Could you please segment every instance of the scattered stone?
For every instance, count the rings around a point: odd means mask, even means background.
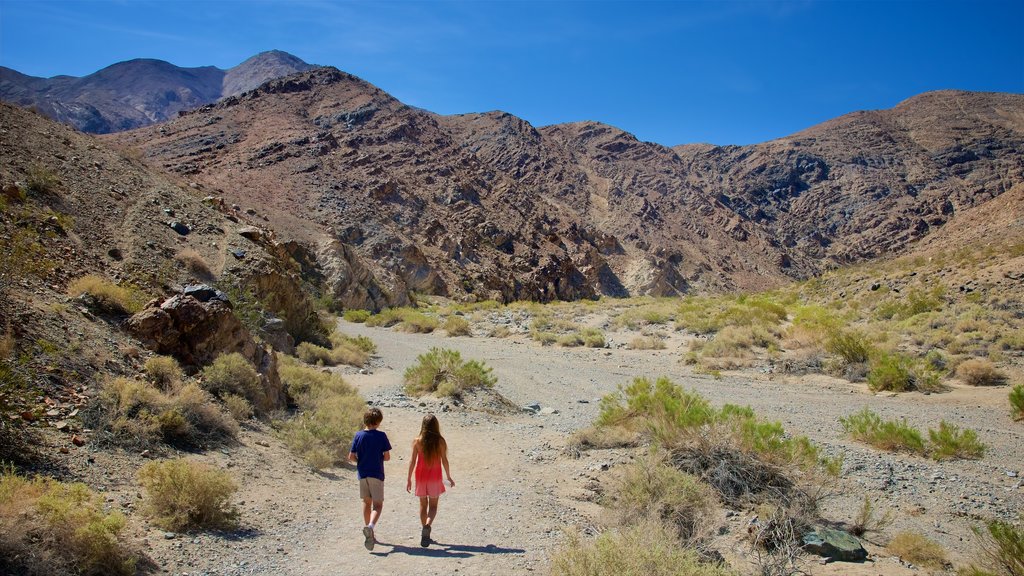
[[[537,403],[533,403],[523,406],[522,409],[523,411],[535,414],[540,412],[541,406]]]
[[[240,260],[245,258],[246,254],[247,253],[243,250],[237,249],[234,249],[230,250],[231,253],[235,258]]]
[[[85,445],[85,441],[83,438],[76,434],[71,437],[71,441],[75,446],[80,447],[84,446]]]
[[[555,409],[551,407],[543,407],[539,412],[540,415],[554,415],[560,413]]]
[[[837,561],[852,562],[862,562],[867,559],[867,552],[859,540],[848,532],[820,526],[802,536],[805,551]]]
[[[191,231],[189,227],[183,223],[179,221],[172,221],[168,223],[169,227],[176,232],[181,235],[188,235]]]

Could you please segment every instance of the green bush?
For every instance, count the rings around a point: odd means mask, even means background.
[[[1011,407],[1011,414],[1015,421],[1019,421],[1024,420],[1024,385],[1020,384],[1016,384],[1011,390],[1009,394],[1009,400]]]
[[[229,394],[237,395],[247,399],[256,409],[262,409],[267,403],[260,376],[251,363],[238,352],[220,355],[210,364],[201,371],[201,379],[202,387],[211,393],[219,397]]]
[[[926,452],[923,437],[919,431],[909,426],[905,422],[883,421],[880,416],[865,407],[860,411],[840,420],[845,431],[854,439],[888,451],[903,451],[922,455]]]
[[[914,381],[911,371],[913,364],[909,358],[901,354],[880,352],[876,355],[872,361],[867,377],[868,387],[873,391],[886,391],[903,392],[914,388]]]
[[[200,529],[233,529],[237,524],[238,512],[229,502],[238,487],[229,474],[201,463],[182,459],[173,460],[148,462],[139,470],[138,477],[146,496],[144,511],[152,520],[153,524],[163,529],[178,532]]]
[[[0,468],[0,572],[33,576],[67,574],[127,576],[135,574],[136,554],[128,547],[121,534],[125,526],[125,517],[118,512],[105,512],[103,499],[81,483],[68,484],[41,477],[30,479],[19,476],[10,468]]]
[[[620,531],[607,531],[590,541],[583,541],[577,533],[570,534],[565,544],[553,553],[551,570],[552,576],[735,576],[734,572],[721,565],[702,563],[696,550],[680,547],[669,528],[653,523],[627,528]]]
[[[174,358],[167,356],[155,356],[148,359],[144,365],[144,370],[149,380],[162,390],[171,390],[179,388],[184,378],[184,374],[179,364]]]
[[[330,366],[335,364],[334,358],[330,349],[308,342],[302,342],[296,346],[295,351],[297,357],[304,362],[313,365],[323,365]]]
[[[465,390],[482,387],[492,387],[496,381],[491,368],[473,359],[464,363],[458,351],[447,349],[433,348],[428,352],[418,356],[417,363],[406,370],[404,376],[406,393],[415,396],[436,392],[443,396],[458,396]]]
[[[559,336],[551,332],[541,331],[535,331],[531,331],[531,338],[539,343],[543,346],[547,346],[555,343],[559,341]]]
[[[361,426],[363,413],[366,406],[365,400],[355,393],[345,394],[325,394],[321,392],[315,403],[315,407],[283,423],[281,427],[284,441],[292,450],[306,461],[312,468],[321,469],[343,462],[354,434]]]
[[[827,333],[825,348],[829,353],[837,355],[847,364],[854,364],[867,362],[875,350],[865,335],[857,331],[836,329],[832,329]]]
[[[978,540],[977,552],[981,568],[972,565],[968,570],[960,572],[972,576],[1019,576],[1024,575],[1024,529],[1004,521],[993,520],[986,523],[984,529],[978,528],[972,528]]]
[[[442,325],[442,329],[446,332],[448,336],[454,337],[459,336],[472,336],[472,331],[469,322],[460,316],[453,315],[447,317]]]
[[[368,354],[376,354],[377,348],[373,340],[365,336],[348,336],[336,330],[331,333],[330,338],[333,347],[348,347],[357,349]]]
[[[290,397],[294,399],[298,407],[303,410],[314,410],[322,398],[341,395],[356,395],[356,390],[336,374],[328,373],[299,364],[293,360],[285,359],[279,366],[279,375]]]
[[[343,315],[343,318],[347,321],[355,323],[365,323],[370,318],[371,314],[368,310],[346,310]]]
[[[939,430],[929,429],[929,436],[931,447],[931,457],[936,460],[957,459],[977,459],[983,457],[987,447],[978,440],[976,432],[970,429],[962,430],[958,427],[941,420]]]

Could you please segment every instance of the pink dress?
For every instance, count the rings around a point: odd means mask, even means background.
[[[421,451],[418,456],[414,471],[415,481],[415,496],[420,497],[437,497],[444,493],[445,489],[442,477],[442,466],[440,456],[434,458],[433,462],[427,463]]]

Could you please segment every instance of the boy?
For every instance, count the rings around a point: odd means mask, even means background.
[[[390,460],[391,445],[385,433],[377,429],[383,419],[381,410],[372,406],[365,413],[363,418],[364,428],[355,435],[348,458],[349,461],[356,463],[360,489],[360,495],[363,500],[363,514],[365,526],[363,530],[365,549],[372,551],[375,542],[374,529],[382,511],[383,501],[384,462]]]

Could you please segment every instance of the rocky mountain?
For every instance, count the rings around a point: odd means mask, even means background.
[[[810,276],[837,265],[903,251],[967,209],[988,202],[1024,180],[1024,95],[950,92],[924,93],[889,110],[853,113],[785,138],[752,146],[689,145],[672,148],[641,141],[619,129],[591,121],[538,128],[505,112],[441,116],[405,105],[365,81],[332,68],[320,68],[270,82],[257,89],[202,108],[161,125],[109,137],[237,204],[257,209],[281,234],[315,248],[337,302],[345,306],[374,308],[403,303],[411,292],[494,299],[570,299],[632,294],[670,295],[703,290],[759,289]]]
[[[46,116],[90,133],[109,133],[145,126],[175,117],[180,111],[192,109],[253,88],[271,79],[306,70],[314,67],[293,56],[279,50],[259,54],[226,71],[210,66],[195,68],[182,68],[161,60],[139,59],[118,63],[84,77],[58,76],[51,78],[30,77],[8,68],[0,67],[0,100],[35,108]]]

